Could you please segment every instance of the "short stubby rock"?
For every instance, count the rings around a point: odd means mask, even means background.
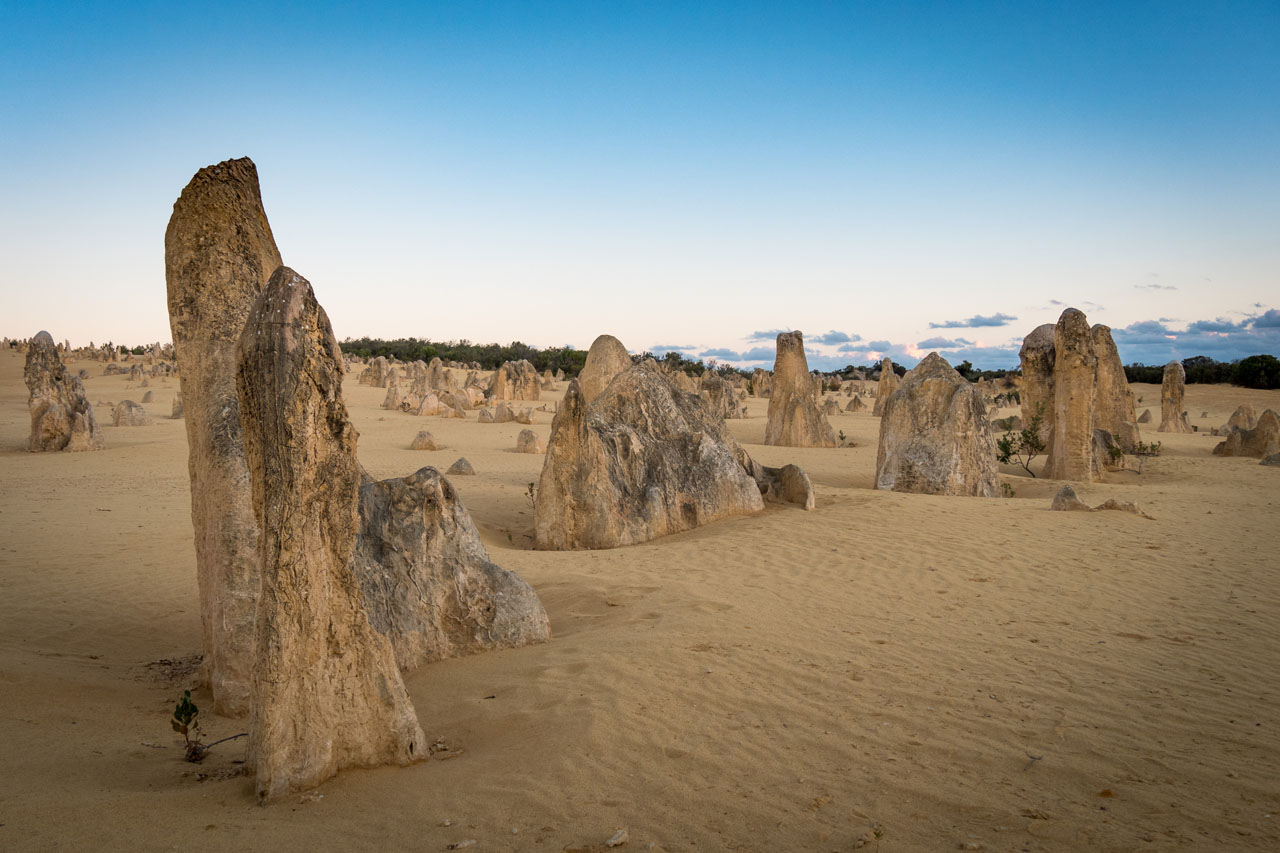
[[[534,590],[517,575],[492,563],[470,516],[453,486],[434,467],[424,467],[410,476],[365,483],[360,487],[359,530],[351,560],[352,573],[359,579],[371,626],[390,639],[400,669],[410,669],[423,663],[488,650],[545,642],[551,637],[548,617]]]
[[[141,405],[131,400],[123,400],[115,406],[112,417],[113,425],[118,427],[123,426],[129,427],[146,426],[152,424],[152,419]]]
[[[571,382],[554,420],[535,503],[535,538],[538,549],[557,550],[619,547],[686,530],[720,519],[757,512],[764,508],[760,488],[736,458],[737,445],[720,418],[714,416],[700,398],[679,391],[658,369],[638,364],[617,375],[595,401],[588,405],[577,379]]]
[[[428,431],[424,430],[417,433],[410,443],[409,449],[414,450],[424,450],[431,451],[439,449],[433,435]]]
[[[519,453],[527,453],[538,454],[546,452],[541,440],[533,430],[527,429],[523,429],[517,437],[515,451]]]
[[[996,458],[996,448],[978,389],[962,377],[938,353],[931,353],[914,368],[885,403],[880,426],[875,483],[877,489],[930,494],[994,497],[1001,495]]]

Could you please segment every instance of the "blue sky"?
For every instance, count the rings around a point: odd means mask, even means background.
[[[173,201],[198,167],[246,154],[258,164],[266,207],[285,261],[311,280],[340,334],[587,346],[599,332],[613,333],[635,351],[683,345],[689,354],[768,366],[772,329],[804,329],[814,366],[837,367],[887,354],[909,365],[932,349],[988,367],[1014,365],[1020,338],[1070,305],[1113,327],[1123,360],[1156,363],[1203,353],[1224,359],[1280,350],[1280,242],[1280,6],[1273,2],[797,4],[449,3],[390,5],[273,3],[210,5],[0,3],[0,288],[0,334],[133,343],[167,339],[162,238]]]

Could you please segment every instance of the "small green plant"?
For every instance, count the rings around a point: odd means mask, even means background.
[[[1034,415],[1023,429],[1015,432],[1011,426],[1002,437],[997,439],[997,460],[1002,464],[1018,463],[1034,478],[1035,474],[1030,467],[1031,461],[1046,449],[1041,433],[1044,418],[1045,402],[1040,402]]]
[[[1109,455],[1114,463],[1119,463],[1125,454],[1122,448],[1118,445],[1113,444],[1108,449]]]
[[[200,726],[198,719],[199,708],[191,701],[191,693],[187,689],[177,704],[172,718],[170,722],[174,731],[184,736],[186,749],[186,760],[196,762],[203,758],[204,749],[199,740]]]
[[[201,730],[198,718],[199,710],[192,700],[190,691],[186,689],[177,704],[170,722],[174,731],[184,736],[185,744],[185,760],[194,763],[202,761],[212,747],[228,741],[247,736],[248,733],[241,733],[224,738],[205,745],[200,739]]]
[[[1002,482],[1001,485],[1003,495],[1007,498],[1011,498],[1015,497],[1015,490],[1008,482]]]
[[[1137,473],[1141,474],[1143,469],[1145,459],[1160,455],[1162,446],[1161,442],[1148,443],[1138,442],[1130,452],[1130,454],[1138,459],[1138,464]]]
[[[846,438],[845,433],[841,429],[838,433],[838,438],[841,445],[845,444]]]

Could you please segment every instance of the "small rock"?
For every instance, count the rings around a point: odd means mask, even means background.
[[[473,847],[477,845],[477,841],[474,839],[467,839],[447,845],[446,849],[453,850]]]
[[[446,474],[453,475],[475,475],[474,469],[470,462],[465,457],[461,457],[447,469]]]
[[[614,848],[626,844],[629,839],[629,835],[626,829],[618,829],[605,843],[606,848]]]

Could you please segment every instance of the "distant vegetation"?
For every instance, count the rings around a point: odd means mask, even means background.
[[[507,345],[491,344],[475,344],[466,340],[439,342],[415,338],[405,338],[387,341],[366,337],[356,339],[348,338],[341,342],[340,346],[344,353],[364,358],[385,357],[403,362],[426,361],[438,357],[447,362],[479,363],[483,369],[495,369],[507,361],[529,360],[538,371],[551,370],[563,370],[567,376],[574,376],[580,371],[585,361],[587,353],[569,346],[539,349],[517,341]]]
[[[1229,383],[1245,387],[1263,389],[1280,389],[1280,360],[1271,355],[1255,355],[1233,362],[1220,362],[1206,356],[1197,356],[1182,360],[1187,383]],[[1162,384],[1164,365],[1150,366],[1142,364],[1133,364],[1124,366],[1127,381],[1155,384]]]

